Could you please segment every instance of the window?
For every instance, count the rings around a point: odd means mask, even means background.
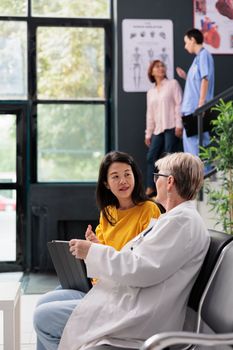
[[[46,104],[44,105],[38,105],[38,163],[37,167],[38,171],[38,181],[43,182],[73,182],[77,181],[82,182],[92,182],[97,180],[99,165],[105,151],[105,106],[100,104]]]
[[[0,225],[1,229],[0,244],[0,261],[16,261],[16,191],[6,187],[5,189],[0,189]],[[16,183],[16,115],[4,115],[0,115],[0,158],[1,160],[0,165],[0,185]]]
[[[81,99],[104,99],[104,44],[105,37],[103,28],[87,28],[39,27],[37,31],[37,90],[39,99]]]
[[[43,0],[32,0],[32,15],[35,16],[58,17],[75,18],[73,17],[80,18],[110,18],[110,1],[108,0],[55,0],[51,1]]]
[[[27,16],[27,0],[1,0],[0,3],[0,10],[1,16]]]
[[[0,99],[16,100],[17,99],[27,99],[27,31],[27,27],[26,22],[12,21],[0,21],[0,58],[1,56],[0,65]]]
[[[32,235],[30,217],[33,211],[28,202],[28,194],[33,187],[39,189],[46,183],[63,187],[69,183],[76,187],[97,181],[99,165],[103,156],[108,150],[110,130],[108,128],[110,116],[111,78],[111,57],[112,43],[110,10],[111,0],[0,0],[0,160],[0,224],[2,228],[0,245],[2,248],[0,261],[15,262],[17,267],[23,262],[27,266],[31,265],[30,240],[26,239]],[[24,260],[23,254],[27,255],[26,262]]]
[[[44,0],[2,0],[0,6],[1,15],[0,26],[0,100],[16,101],[21,100],[28,101],[30,108],[29,114],[32,121],[32,147],[31,154],[33,154],[31,173],[30,177],[33,182],[93,182],[97,180],[99,161],[107,151],[108,139],[108,132],[106,128],[108,124],[111,70],[109,68],[111,44],[110,25],[110,0],[81,0],[77,1],[63,0],[55,0],[51,2]],[[108,76],[106,68],[108,63]]]

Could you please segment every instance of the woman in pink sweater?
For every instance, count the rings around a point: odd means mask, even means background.
[[[155,188],[153,179],[154,167],[155,161],[168,153],[172,153],[180,150],[180,139],[182,135],[182,123],[180,110],[182,99],[182,91],[178,82],[174,79],[169,80],[166,75],[166,66],[161,60],[154,60],[150,65],[148,71],[148,78],[155,85],[147,93],[147,107],[146,120],[145,143],[148,148],[147,159],[147,183],[146,194],[150,196],[155,195]]]

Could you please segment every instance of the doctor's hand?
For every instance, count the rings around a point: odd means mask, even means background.
[[[99,241],[96,236],[96,235],[92,230],[92,226],[90,225],[88,225],[85,235],[86,240],[94,243],[99,243]]]
[[[90,241],[75,239],[73,239],[69,241],[70,251],[72,255],[73,255],[77,258],[81,259],[85,259],[87,255],[89,250],[92,243]]]
[[[180,67],[176,67],[176,71],[179,77],[185,80],[186,80],[186,76],[187,76],[186,72],[181,68]]]
[[[206,100],[205,102],[205,99],[201,99],[200,97],[198,104],[198,108],[205,104]]]

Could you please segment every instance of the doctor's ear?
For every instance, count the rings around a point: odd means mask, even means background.
[[[105,187],[108,189],[109,189],[109,186],[107,182],[104,182]]]
[[[168,183],[169,185],[173,185],[175,182],[175,180],[173,176],[171,174],[168,178]]]

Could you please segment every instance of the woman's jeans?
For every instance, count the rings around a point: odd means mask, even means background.
[[[153,173],[155,172],[154,162],[166,154],[169,153],[177,152],[182,150],[181,145],[181,139],[177,138],[175,134],[175,128],[172,129],[168,129],[164,131],[164,132],[157,135],[152,134],[151,142],[147,155],[147,187],[154,188],[155,188],[154,179]]]
[[[39,300],[36,307],[34,314],[34,327],[37,334],[37,350],[55,350],[57,349],[65,326],[71,314],[78,304],[81,299],[85,296],[85,293],[75,290],[57,289],[43,295]]]

